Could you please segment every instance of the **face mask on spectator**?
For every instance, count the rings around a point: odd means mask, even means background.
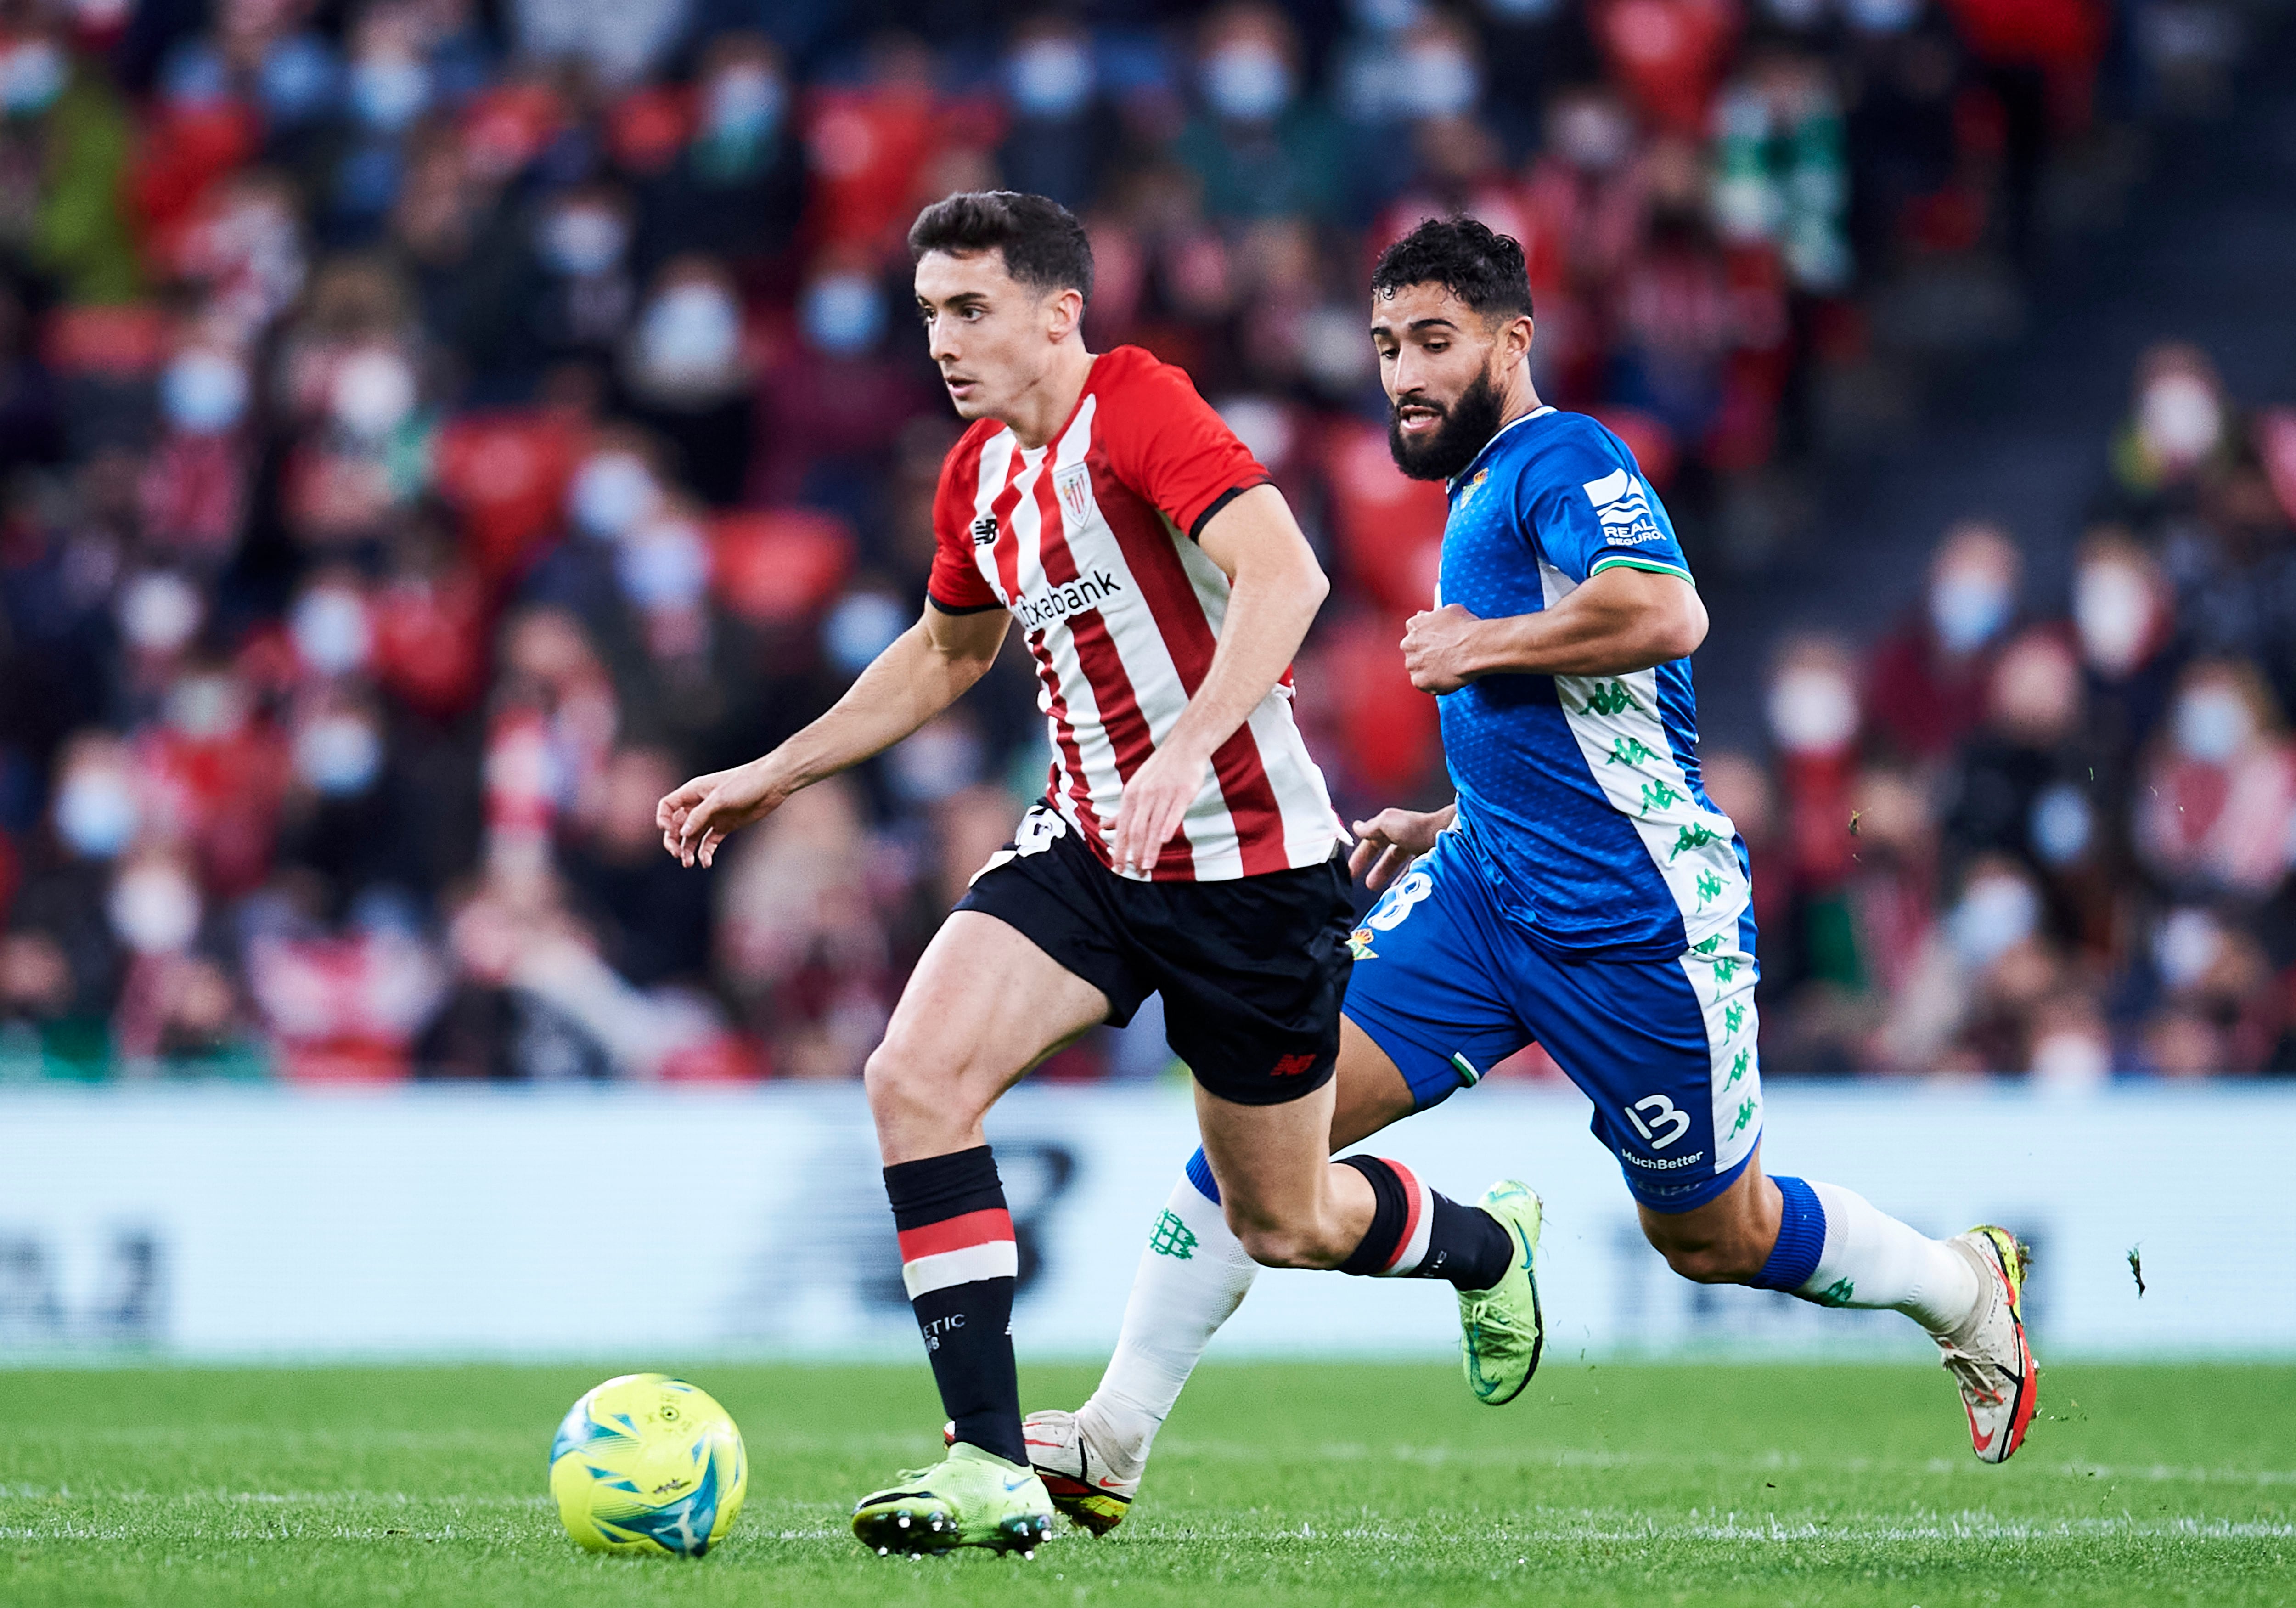
[[[20,42],[0,55],[0,107],[12,116],[30,116],[44,111],[62,94],[69,71],[62,53],[52,40],[33,39]]]
[[[353,713],[333,713],[318,718],[300,729],[294,739],[294,759],[299,776],[317,793],[332,799],[361,795],[371,787],[381,769],[383,745],[373,722]]]
[[[290,619],[290,632],[299,659],[307,668],[324,676],[340,676],[357,670],[366,663],[372,648],[372,631],[365,601],[348,587],[330,585],[312,587],[296,603]]]
[[[2182,469],[2198,464],[2218,447],[2222,428],[2222,408],[2212,389],[2196,374],[2172,373],[2152,381],[2141,395],[2137,428],[2147,449],[2158,462]]]
[[[1249,122],[1267,121],[1283,110],[1291,99],[1292,89],[1291,70],[1273,47],[1255,40],[1246,40],[1221,46],[1205,63],[1203,79],[1206,97],[1218,114],[1231,120]]]
[[[133,838],[140,821],[140,806],[127,777],[110,767],[82,767],[67,775],[58,790],[53,813],[57,833],[73,852],[85,858],[108,860],[119,855]]]
[[[627,246],[627,229],[619,217],[607,208],[579,204],[563,207],[551,216],[543,228],[540,243],[541,254],[548,266],[560,274],[583,278],[603,273],[620,263]]]
[[[2009,619],[2014,598],[2004,578],[1984,570],[1965,570],[1941,574],[1931,585],[1929,601],[1931,623],[1940,643],[1950,654],[1964,654],[1980,647],[1995,636]]]
[[[1982,875],[1970,882],[1948,920],[1949,939],[1957,955],[1971,969],[1982,969],[2004,953],[2033,934],[2038,916],[2038,902],[2032,888],[2022,878],[2003,873]]]
[[[938,718],[897,745],[886,755],[890,780],[896,792],[912,803],[930,804],[952,795],[978,780],[981,766],[981,744],[971,727],[960,720]]]
[[[382,438],[399,427],[413,412],[419,394],[413,369],[404,357],[390,350],[370,349],[347,357],[336,370],[331,389],[330,409],[336,422],[349,433],[367,441]]]
[[[1565,160],[1574,167],[1590,173],[1608,172],[1621,164],[1632,149],[1633,132],[1624,114],[1617,108],[1597,101],[1584,101],[1567,107],[1556,120],[1556,142]]]
[[[1876,35],[1901,33],[1911,28],[1919,20],[1923,0],[1845,0],[1844,9],[1851,27],[1861,32]]]
[[[160,390],[162,408],[175,428],[191,434],[218,434],[233,429],[243,415],[249,390],[245,367],[231,357],[210,349],[193,349],[177,355],[162,376]]]
[[[2030,816],[2029,837],[2042,859],[2052,867],[2064,867],[2079,860],[2087,851],[2094,837],[2095,814],[2080,789],[2069,783],[2058,783],[2037,797]]]
[[[2254,717],[2246,700],[2233,687],[2218,684],[2200,685],[2180,695],[2175,710],[2174,730],[2176,744],[2184,754],[2204,764],[2223,765],[2236,757],[2255,735]]]
[[[1091,53],[1078,41],[1062,36],[1035,39],[1016,53],[1008,65],[1009,92],[1017,109],[1027,118],[1048,121],[1062,121],[1077,114],[1089,103],[1096,85]]]
[[[1562,0],[1485,0],[1485,9],[1499,21],[1517,25],[1543,21],[1553,15],[1562,4]]]
[[[258,89],[265,112],[275,121],[284,124],[300,123],[322,112],[336,92],[337,63],[324,44],[310,33],[292,35],[274,44],[265,55],[258,72]]]
[[[115,882],[106,906],[114,933],[139,954],[165,954],[182,950],[197,935],[201,915],[201,898],[197,887],[181,867],[167,861],[149,861],[124,868]]]
[[[408,126],[428,105],[431,89],[430,70],[424,63],[396,52],[372,52],[355,62],[350,70],[350,100],[361,121],[381,132],[396,132]]]
[[[2100,673],[2118,679],[2137,668],[2154,633],[2156,602],[2145,576],[2131,563],[2100,558],[2080,567],[2074,584],[2073,617],[2085,659]]]
[[[660,508],[660,492],[650,471],[636,457],[619,450],[594,454],[579,468],[570,488],[570,509],[576,525],[587,536],[603,540],[617,539]]]
[[[1449,41],[1428,41],[1407,49],[1401,62],[1398,88],[1400,109],[1409,117],[1417,119],[1454,117],[1472,110],[1480,94],[1480,72],[1473,60]]]
[[[636,606],[645,611],[683,610],[695,605],[707,589],[709,566],[709,551],[699,533],[683,521],[655,524],[622,545],[617,559],[617,573],[626,595]]]
[[[838,273],[817,279],[804,291],[800,314],[808,337],[817,349],[835,356],[854,356],[873,348],[882,335],[885,321],[884,300],[873,281],[858,273]]]
[[[194,742],[210,742],[231,735],[244,726],[247,703],[238,683],[226,675],[206,674],[183,677],[170,688],[165,703],[168,725]]]
[[[189,580],[170,571],[152,570],[138,575],[122,589],[118,607],[120,628],[128,643],[137,650],[159,655],[180,651],[196,634],[204,614],[203,599]]]
[[[2214,917],[2205,910],[2187,907],[2177,909],[2162,919],[2155,931],[2152,946],[2153,961],[2170,991],[2179,993],[2200,983],[2222,956],[2226,947],[2224,931]]]
[[[642,316],[637,333],[637,362],[648,380],[665,387],[706,385],[726,378],[739,355],[742,334],[739,306],[723,287],[714,283],[689,283],[672,286],[655,299]]]
[[[1347,9],[1357,25],[1367,31],[1377,35],[1390,36],[1399,32],[1419,21],[1425,12],[1425,0],[1349,0]]]
[[[1840,751],[1854,738],[1859,720],[1856,694],[1847,677],[1835,669],[1805,665],[1784,671],[1773,685],[1767,702],[1767,714],[1773,734],[1782,748],[1796,755],[1821,755]]]
[[[851,592],[839,601],[823,624],[823,644],[827,655],[838,669],[849,676],[858,675],[910,625],[910,614],[890,597],[874,591]]]
[[[767,138],[777,129],[785,111],[786,92],[779,78],[763,67],[752,63],[732,66],[718,73],[709,84],[705,95],[702,126],[705,135],[722,140],[749,142]]]
[[[430,106],[430,67],[396,51],[371,51],[351,63],[351,108],[364,125],[385,133],[398,133]]]

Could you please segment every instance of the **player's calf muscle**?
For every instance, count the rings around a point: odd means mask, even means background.
[[[1756,1278],[1778,1237],[1781,1206],[1776,1187],[1763,1176],[1757,1162],[1718,1197],[1688,1212],[1667,1215],[1644,1207],[1638,1212],[1647,1241],[1665,1257],[1672,1271],[1696,1283],[1745,1284]]]

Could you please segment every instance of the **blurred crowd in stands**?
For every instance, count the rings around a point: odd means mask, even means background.
[[[1763,1043],[1775,1070],[2020,1071],[2076,1087],[2128,1070],[2178,1077],[2296,1069],[2296,744],[2288,729],[2296,682],[2296,407],[2242,411],[2200,350],[2165,343],[2147,352],[2077,553],[2067,618],[2029,618],[2020,611],[2021,556],[2011,532],[1972,520],[1946,532],[1932,558],[1926,595],[1912,617],[1862,652],[1843,637],[1815,636],[1783,644],[1766,695],[1772,767],[1732,754],[1710,758],[1709,785],[1751,842],[1772,1009]]]
[[[824,4],[816,0],[0,0],[0,1078],[224,1075],[316,1080],[852,1078],[939,915],[1043,783],[1033,679],[1012,657],[971,700],[860,773],[804,794],[702,874],[673,865],[652,825],[654,800],[685,775],[750,758],[816,713],[919,610],[937,466],[958,430],[906,318],[905,226],[922,202],[993,184],[1054,194],[1088,220],[1099,267],[1087,332],[1182,362],[1276,475],[1341,584],[1300,665],[1305,723],[1345,811],[1444,797],[1431,705],[1402,679],[1396,625],[1428,597],[1442,501],[1390,467],[1361,289],[1376,249],[1424,215],[1470,209],[1527,245],[1546,398],[1598,414],[1630,441],[1706,562],[1730,563],[1731,512],[1820,456],[1894,291],[1946,266],[2030,264],[2053,166],[2117,128],[2221,101],[2243,32],[2237,0],[1353,0],[1352,4]],[[2296,423],[2226,398],[2202,355],[2164,346],[2145,361],[2063,621],[2022,619],[2014,534],[1971,524],[1948,533],[1914,621],[1883,641],[1791,644],[1767,695],[1773,753],[1710,755],[1711,790],[1754,845],[1773,1070],[2176,1074],[2287,1067],[2296,665]],[[1141,1031],[1066,1051],[1047,1076],[1156,1075],[1166,1055]]]

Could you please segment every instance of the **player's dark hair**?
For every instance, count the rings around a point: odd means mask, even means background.
[[[1524,254],[1518,242],[1471,217],[1426,220],[1382,252],[1372,275],[1372,291],[1382,297],[1414,284],[1439,283],[1487,320],[1531,315],[1532,303]]]
[[[995,250],[1001,253],[1007,273],[1016,281],[1043,292],[1075,288],[1088,300],[1093,286],[1094,263],[1089,240],[1081,222],[1059,202],[1040,195],[1004,190],[955,193],[922,209],[906,237],[914,261],[934,250],[962,257]]]

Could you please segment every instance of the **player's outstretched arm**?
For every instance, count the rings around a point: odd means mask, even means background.
[[[1125,788],[1112,848],[1119,869],[1151,867],[1201,789],[1213,755],[1285,674],[1330,586],[1279,490],[1263,483],[1234,498],[1203,527],[1200,548],[1230,578],[1231,595],[1211,667],[1186,709]]]
[[[1599,571],[1552,607],[1532,614],[1484,620],[1456,603],[1413,616],[1402,644],[1407,670],[1416,688],[1439,695],[1488,674],[1511,672],[1580,676],[1626,675],[1687,656],[1703,642],[1709,620],[1694,587],[1678,577],[1620,565]]]
[[[693,778],[660,800],[656,812],[666,850],[687,866],[713,864],[716,847],[733,831],[763,818],[804,787],[849,768],[912,734],[967,691],[990,667],[1006,634],[1011,616],[1001,609],[955,615],[928,605],[922,618],[874,660],[830,710],[765,756],[733,768]]]

